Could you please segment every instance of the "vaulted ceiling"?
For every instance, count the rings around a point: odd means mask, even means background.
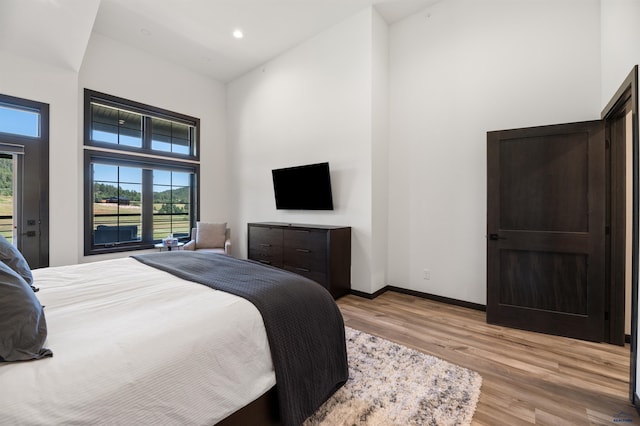
[[[367,7],[374,6],[385,20],[390,24],[441,0],[1,0],[0,5],[0,50],[46,62],[54,65],[79,71],[92,31],[120,41],[223,82],[228,82]],[[232,34],[237,28],[245,34],[242,39],[234,38]]]

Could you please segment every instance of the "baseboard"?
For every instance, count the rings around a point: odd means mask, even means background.
[[[359,291],[351,289],[350,294],[356,295],[356,296],[368,299],[374,299],[387,291],[387,287],[385,287],[381,289],[372,294]]]
[[[443,303],[468,308],[481,311],[486,311],[486,305],[479,304],[441,296],[431,294],[388,285],[372,294],[355,290],[351,290],[351,294],[368,299],[373,299],[388,291],[392,291],[417,297],[432,300]]]

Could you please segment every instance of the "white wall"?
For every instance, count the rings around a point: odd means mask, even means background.
[[[388,252],[388,234],[389,178],[388,165],[389,143],[389,59],[388,26],[374,9],[372,15],[372,142],[372,272],[371,287],[369,293],[373,293],[387,285]]]
[[[629,73],[635,65],[640,64],[640,27],[637,22],[640,17],[640,2],[636,0],[603,0],[601,4],[601,24],[602,34],[601,38],[602,50],[601,60],[602,74],[602,94],[601,103],[602,109],[606,106]]]
[[[235,244],[241,256],[246,257],[246,223],[260,221],[340,225],[352,227],[352,289],[368,292],[372,291],[372,77],[372,9],[367,9],[276,58],[263,66],[228,84],[228,140],[230,177],[236,210],[234,214]],[[330,163],[334,205],[334,211],[317,212],[276,210],[271,177],[271,169],[325,161]]]
[[[486,131],[595,119],[600,112],[600,2],[596,0],[543,0],[526,2],[507,0],[446,0],[391,26],[390,31],[390,106],[389,284],[423,292],[481,304],[486,304]],[[430,269],[431,280],[423,280],[423,269]]]
[[[81,217],[81,208],[75,189],[79,183],[76,169],[68,166],[78,163],[78,146],[77,117],[78,113],[77,94],[77,73],[67,68],[63,68],[17,56],[7,52],[0,52],[0,93],[49,104],[50,122],[49,152],[50,160],[49,184],[50,188],[50,265],[61,265],[78,263],[76,243],[80,238],[80,229],[78,225]]]

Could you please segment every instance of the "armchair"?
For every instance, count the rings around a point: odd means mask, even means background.
[[[214,252],[231,255],[231,250],[230,229],[226,227],[226,223],[213,223],[197,222],[196,228],[192,228],[192,240],[187,243],[183,246],[183,250],[193,250]]]

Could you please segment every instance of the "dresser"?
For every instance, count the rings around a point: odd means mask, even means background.
[[[294,224],[275,222],[248,223],[248,258],[269,265],[296,273],[306,277],[324,286],[335,299],[350,292],[351,246],[351,227],[320,225]]]

